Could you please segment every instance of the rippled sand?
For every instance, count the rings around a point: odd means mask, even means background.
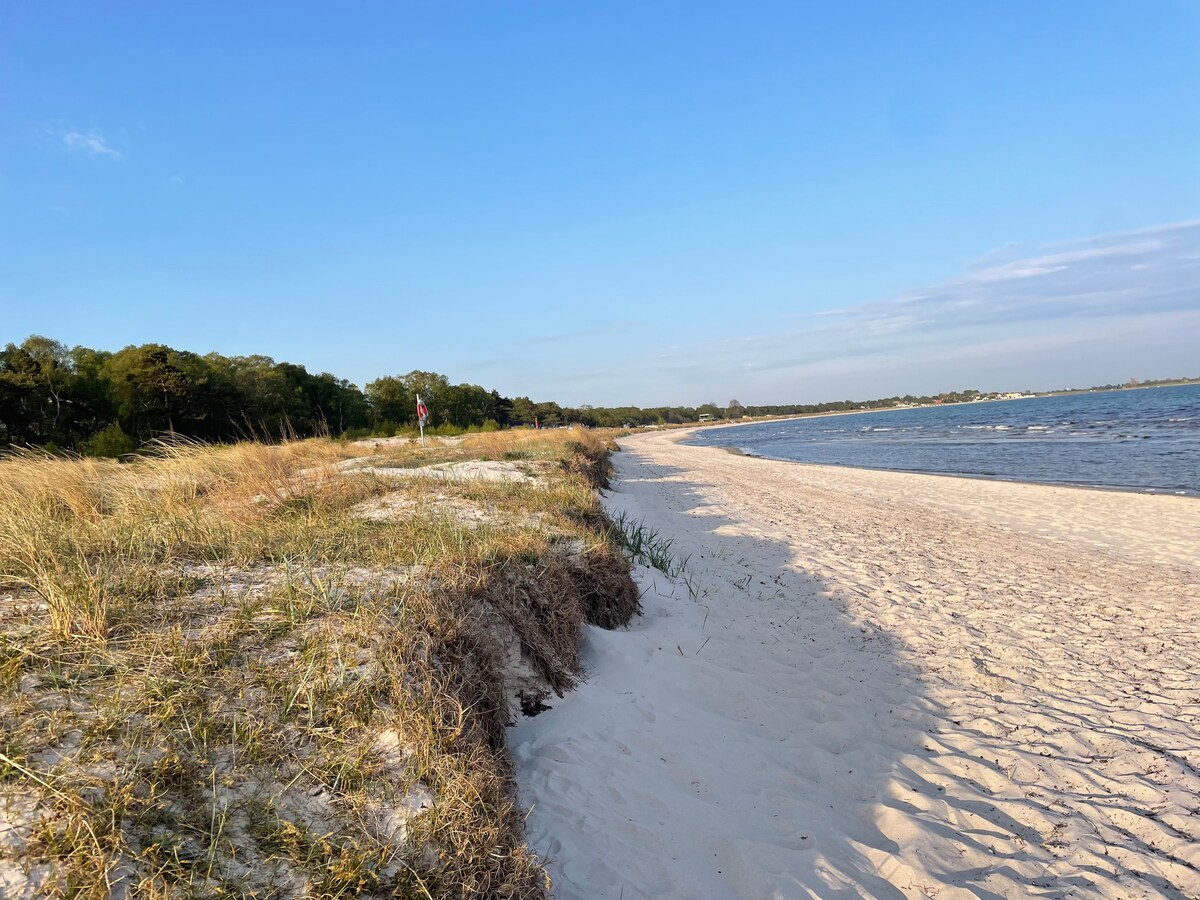
[[[968,896],[1200,897],[1200,500],[782,463],[682,445],[661,432],[622,440],[618,489],[609,502],[670,536],[687,567],[676,579],[643,570],[646,616],[627,631],[589,634],[590,682],[555,708],[513,730],[513,740],[534,848],[550,855],[559,897]]]

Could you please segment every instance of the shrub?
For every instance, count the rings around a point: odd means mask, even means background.
[[[88,456],[117,458],[134,452],[137,448],[137,444],[130,436],[125,433],[117,423],[113,423],[97,433],[84,444],[84,453]]]

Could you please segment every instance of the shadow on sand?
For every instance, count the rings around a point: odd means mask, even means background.
[[[1153,821],[1155,833],[1195,842],[1194,827],[1164,822],[1098,784],[1062,784],[1051,790],[1024,790],[1014,759],[1028,756],[1031,746],[1070,764],[1049,732],[1034,739],[937,705],[897,638],[854,614],[846,588],[802,572],[791,541],[754,530],[720,512],[693,473],[653,463],[633,450],[620,454],[618,490],[610,502],[674,539],[673,552],[688,565],[675,580],[653,575],[643,580],[647,617],[608,639],[596,657],[589,697],[615,690],[614,700],[569,700],[556,727],[553,712],[513,734],[527,800],[537,803],[530,830],[534,846],[551,854],[561,896],[931,896],[950,884],[979,897],[1122,895],[1134,884],[1138,895],[1183,897],[1196,866],[1120,823],[1125,820]],[[570,779],[570,763],[607,768],[606,797],[555,798],[554,776]],[[1160,788],[1165,777],[1184,789],[1200,790],[1200,774],[1185,753],[1150,745],[1167,772],[1140,776],[1148,788]],[[1061,728],[1114,729],[1102,706],[1041,691],[1056,710],[1069,709]],[[1081,843],[1074,814],[1081,803],[1101,809],[1112,828]],[[644,674],[631,674],[616,642],[638,640],[647,656]],[[698,648],[656,644],[670,634],[701,637]],[[1005,698],[1009,720],[1022,717],[1021,697]],[[654,662],[656,649],[678,659],[674,669]],[[1028,719],[1046,722],[1046,710],[1034,702]],[[569,712],[592,701],[600,711]],[[595,718],[605,719],[602,729],[585,732]],[[575,821],[583,838],[565,837]],[[1091,757],[1072,760],[1086,773]],[[670,699],[693,708],[663,708]],[[625,751],[607,753],[613,741]]]

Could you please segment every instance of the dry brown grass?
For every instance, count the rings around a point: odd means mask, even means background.
[[[523,843],[503,736],[512,703],[515,655],[530,669],[522,683],[563,691],[578,674],[577,642],[584,620],[611,627],[628,620],[638,605],[627,562],[614,547],[592,486],[603,455],[602,436],[564,431],[477,435],[454,446],[388,448],[389,461],[404,466],[485,458],[531,467],[537,483],[438,482],[436,494],[487,512],[470,527],[440,511],[424,478],[397,482],[368,472],[340,471],[339,464],[360,451],[328,441],[209,448],[175,444],[130,464],[17,455],[0,462],[0,895],[192,897],[543,896],[546,876]],[[382,497],[412,501],[407,514],[381,521],[356,515],[362,504]]]

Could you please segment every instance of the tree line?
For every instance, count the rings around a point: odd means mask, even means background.
[[[304,366],[260,356],[201,355],[155,343],[129,346],[115,352],[67,345],[35,334],[19,344],[9,343],[0,352],[0,444],[40,446],[103,455],[122,455],[154,437],[172,434],[204,441],[255,439],[270,441],[323,434],[354,437],[403,433],[416,427],[416,398],[419,393],[430,408],[429,428],[436,433],[538,424],[549,427],[572,423],[594,426],[696,421],[699,413],[694,408],[622,409],[567,408],[553,402],[535,402],[526,397],[509,398],[476,384],[453,384],[442,374],[420,371],[377,378],[363,388],[328,373],[311,374]]]
[[[732,399],[723,407],[711,402],[695,407],[565,407],[553,402],[535,402],[527,397],[510,398],[475,384],[451,384],[445,375],[421,370],[374,379],[363,388],[328,373],[311,374],[304,366],[260,356],[201,355],[155,343],[129,346],[115,352],[68,346],[36,334],[0,351],[0,445],[31,445],[117,457],[158,436],[173,434],[204,441],[275,440],[323,435],[357,437],[405,433],[416,428],[416,398],[419,393],[430,408],[429,428],[436,434],[537,425],[545,427],[573,424],[595,427],[630,427],[687,423],[752,415],[788,415],[893,406],[903,403],[957,402],[978,398],[978,391],[943,394],[936,398],[908,396],[861,402],[851,401],[804,405],[744,406]]]

